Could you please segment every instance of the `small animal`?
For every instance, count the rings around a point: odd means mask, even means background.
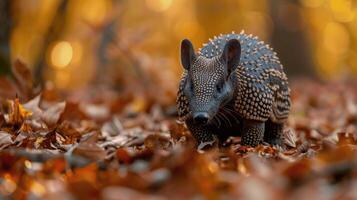
[[[283,145],[283,126],[288,117],[291,103],[287,77],[276,53],[267,45],[256,37],[246,34],[242,31],[239,35],[234,33],[216,36],[207,43],[196,53],[191,42],[187,38],[181,41],[181,63],[184,69],[179,85],[177,97],[177,105],[179,118],[184,121],[197,142],[199,148],[225,141],[230,136],[241,135],[241,144],[254,147],[263,142],[267,142],[273,145]]]

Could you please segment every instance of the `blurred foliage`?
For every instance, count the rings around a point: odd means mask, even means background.
[[[69,1],[65,0],[16,0],[10,1],[12,26],[10,35],[11,61],[20,58],[35,71],[35,78],[41,81],[41,77],[52,82],[60,89],[71,89],[86,86],[91,83],[110,84],[120,89],[133,87],[141,91],[148,91],[155,89],[162,92],[161,96],[167,97],[167,101],[172,101],[181,71],[178,56],[179,41],[187,37],[192,40],[196,48],[215,35],[243,29],[272,44],[278,53],[290,77],[297,76],[316,76],[323,79],[343,79],[356,77],[357,71],[357,27],[357,4],[351,0],[315,0],[273,1],[263,0],[259,1],[229,0],[216,1],[212,0],[201,1],[177,0],[73,0]]]

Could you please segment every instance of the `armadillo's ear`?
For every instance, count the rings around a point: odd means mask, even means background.
[[[226,63],[228,69],[228,73],[230,73],[235,70],[238,66],[240,61],[241,50],[241,46],[239,41],[236,39],[232,39],[228,41],[225,46],[223,52],[221,56],[222,61],[225,63]]]
[[[183,67],[187,70],[190,68],[191,64],[194,60],[196,56],[194,50],[192,43],[187,39],[183,39],[181,43],[181,63]]]

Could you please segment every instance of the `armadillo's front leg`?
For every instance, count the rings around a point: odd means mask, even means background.
[[[262,142],[264,134],[264,126],[265,128],[264,122],[257,121],[251,120],[244,120],[243,123],[242,134],[242,138],[241,143],[242,145],[255,147],[256,146],[261,142]]]
[[[284,147],[283,136],[283,124],[275,123],[270,120],[268,120],[267,122],[266,120],[265,126],[264,141],[267,142],[272,145],[278,145],[282,147]]]
[[[195,124],[192,120],[188,120],[187,122],[186,120],[186,124],[191,133],[196,140],[198,146],[196,147],[199,149],[203,149],[207,147],[213,146],[217,144],[217,138],[213,131],[209,127],[197,124]]]

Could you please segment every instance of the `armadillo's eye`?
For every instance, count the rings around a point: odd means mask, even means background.
[[[193,91],[194,90],[193,85],[191,82],[189,86],[191,91]]]
[[[220,83],[216,85],[216,89],[218,93],[221,93],[223,90],[223,85],[224,84]]]

